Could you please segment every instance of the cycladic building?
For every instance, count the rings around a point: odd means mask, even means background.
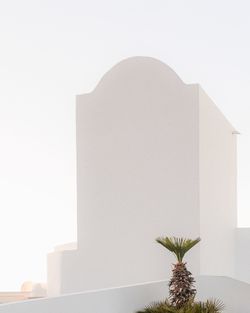
[[[156,59],[145,57],[134,57],[122,61],[105,74],[93,92],[77,96],[76,112],[77,126],[77,156],[78,238],[77,247],[67,246],[48,255],[48,295],[55,295],[109,287],[129,285],[165,279],[169,277],[174,258],[155,242],[155,238],[162,235],[196,238],[200,236],[203,240],[187,256],[186,260],[190,269],[194,275],[215,275],[235,277],[236,225],[237,221],[236,198],[236,131],[198,84],[185,84],[171,68]]]

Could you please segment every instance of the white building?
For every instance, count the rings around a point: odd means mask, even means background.
[[[77,97],[77,145],[78,247],[74,250],[56,251],[48,257],[48,295],[53,295],[154,281],[168,278],[173,260],[170,255],[155,243],[154,239],[159,235],[182,236],[194,238],[200,236],[202,240],[201,244],[192,251],[187,259],[191,270],[196,275],[220,275],[235,277],[235,253],[234,240],[236,225],[236,142],[235,130],[198,84],[186,85],[171,68],[157,60],[146,57],[134,57],[123,61],[110,70],[102,79],[94,91]]]
[[[94,91],[77,97],[77,169],[78,215],[78,242],[58,247],[48,257],[48,298],[0,306],[0,313],[42,313],[46,312],[61,313],[80,313],[84,312],[99,313],[132,313],[153,301],[162,300],[167,294],[167,281],[171,272],[171,264],[175,259],[155,241],[155,237],[163,235],[195,238],[199,236],[203,239],[187,256],[188,268],[196,275],[198,299],[215,298],[221,299],[226,305],[226,313],[248,313],[250,305],[250,285],[241,281],[250,282],[250,254],[247,247],[250,240],[250,229],[237,229],[236,198],[236,131],[198,84],[187,85],[168,66],[157,60],[145,57],[135,57],[123,61],[110,70],[102,79]]]

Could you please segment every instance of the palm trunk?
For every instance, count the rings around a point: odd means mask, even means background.
[[[174,266],[172,270],[172,277],[169,283],[169,296],[171,304],[172,305],[178,308],[180,308],[183,306],[195,297],[196,291],[196,290],[193,285],[195,281],[193,277],[192,276],[191,272],[188,271],[186,267],[186,263],[180,262],[176,263],[178,264],[174,264]]]

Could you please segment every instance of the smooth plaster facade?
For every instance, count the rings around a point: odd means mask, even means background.
[[[200,234],[202,241],[200,247],[201,251],[200,255],[201,275],[214,275],[235,277],[235,268],[236,256],[235,243],[235,233],[237,225],[237,201],[236,196],[237,188],[236,184],[237,180],[236,161],[236,132],[211,100],[199,86],[199,191],[200,217]]]
[[[171,265],[174,259],[161,247],[153,240],[160,235],[195,237],[201,236],[202,241],[187,257],[190,270],[195,274],[235,276],[235,260],[234,233],[236,226],[236,138],[233,128],[201,88],[198,84],[186,85],[171,68],[160,61],[145,57],[134,57],[123,61],[110,70],[102,79],[94,91],[77,97],[76,117],[77,121],[77,182],[78,204],[78,245],[76,250],[56,251],[48,256],[48,294],[53,295],[160,280],[169,278]]]
[[[113,288],[88,292],[77,293],[44,299],[25,301],[17,303],[0,305],[0,313],[70,313],[80,313],[84,312],[99,313],[131,313],[136,312],[152,302],[163,300],[168,294],[168,281],[160,281],[158,282],[152,282],[140,285],[127,286],[120,288]],[[250,290],[250,285],[227,277],[220,277],[202,276],[196,277],[197,299],[203,301],[207,299],[219,299],[225,304],[225,309],[223,313],[249,313],[250,300],[249,296]]]

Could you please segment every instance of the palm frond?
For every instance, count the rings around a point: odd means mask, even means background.
[[[190,313],[220,313],[223,311],[224,307],[223,303],[219,300],[215,299],[210,299],[204,302],[194,302],[189,304],[185,307],[186,311],[183,312]]]
[[[220,300],[212,299],[208,300],[204,302],[198,301],[200,302],[196,302],[192,299],[184,305],[182,307],[178,308],[170,304],[171,303],[166,300],[166,301],[159,302],[155,302],[151,304],[144,309],[140,311],[135,312],[137,313],[221,313],[224,308],[224,306]]]
[[[224,310],[224,305],[220,300],[216,299],[210,299],[205,302],[205,303],[207,310],[210,313],[210,312],[213,313],[219,313]]]
[[[178,313],[179,311],[175,308],[166,300],[167,301],[154,302],[147,306],[147,307],[140,311],[135,312],[138,313]]]
[[[178,262],[182,262],[184,255],[201,240],[199,237],[193,240],[191,239],[186,238],[168,237],[159,237],[155,240],[171,252],[175,254],[177,258]]]

